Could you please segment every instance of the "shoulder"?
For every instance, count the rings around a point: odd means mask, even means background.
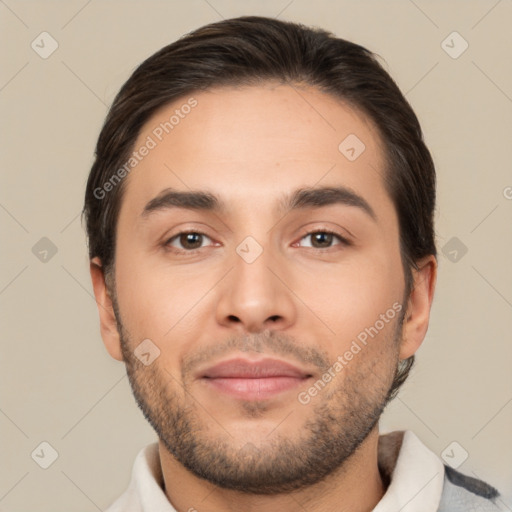
[[[497,512],[504,509],[500,507],[500,495],[499,491],[489,484],[481,480],[464,474],[454,469],[447,465],[444,465],[445,473],[443,490],[440,505],[438,512]]]
[[[175,511],[171,508],[163,508],[162,503],[169,505],[163,493],[162,488],[163,476],[162,478],[158,447],[158,443],[151,443],[140,450],[135,459],[132,470],[131,477],[128,487],[104,512],[141,512],[147,510],[166,510]]]

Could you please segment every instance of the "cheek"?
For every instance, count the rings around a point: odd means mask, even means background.
[[[402,305],[403,279],[400,263],[388,256],[370,254],[366,257],[355,258],[349,262],[327,267],[325,272],[312,274],[300,278],[302,283],[297,293],[330,330],[332,335],[332,348],[338,354],[360,335],[364,342],[365,334],[368,340],[374,339],[368,334],[369,330],[376,339],[383,339],[392,334],[391,329],[399,315]],[[321,325],[323,332],[325,332],[325,326]]]
[[[119,307],[124,324],[135,339],[151,338],[159,347],[169,343],[172,338],[183,339],[184,335],[196,330],[198,325],[202,325],[198,315],[208,304],[208,292],[215,284],[218,278],[214,272],[204,266],[185,265],[170,267],[163,258],[149,258],[126,247],[123,253],[119,249],[119,256],[116,262],[116,276]],[[210,309],[214,306],[209,304]]]

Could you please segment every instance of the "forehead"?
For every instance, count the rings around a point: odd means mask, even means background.
[[[359,111],[343,102],[314,88],[271,84],[241,88],[221,87],[185,96],[161,108],[145,123],[134,145],[135,152],[145,146],[149,148],[132,169],[126,179],[122,209],[129,208],[142,212],[145,204],[166,188],[209,190],[226,200],[244,207],[249,191],[253,200],[267,201],[273,197],[279,199],[281,192],[307,186],[330,186],[340,184],[365,194],[385,196],[383,177],[383,148],[377,129],[370,120]]]

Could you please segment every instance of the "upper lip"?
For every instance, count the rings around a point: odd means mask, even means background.
[[[303,378],[310,377],[311,373],[285,361],[269,358],[262,359],[257,361],[237,357],[222,361],[214,365],[199,373],[199,378],[255,378],[286,377]]]

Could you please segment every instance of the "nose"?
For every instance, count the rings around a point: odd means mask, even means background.
[[[289,283],[290,279],[284,271],[284,264],[279,264],[277,259],[269,257],[269,251],[264,249],[255,261],[249,262],[236,254],[233,260],[233,267],[226,277],[219,284],[216,311],[217,321],[220,325],[243,332],[260,332],[266,329],[273,329],[284,330],[295,322],[297,311],[293,293]]]

